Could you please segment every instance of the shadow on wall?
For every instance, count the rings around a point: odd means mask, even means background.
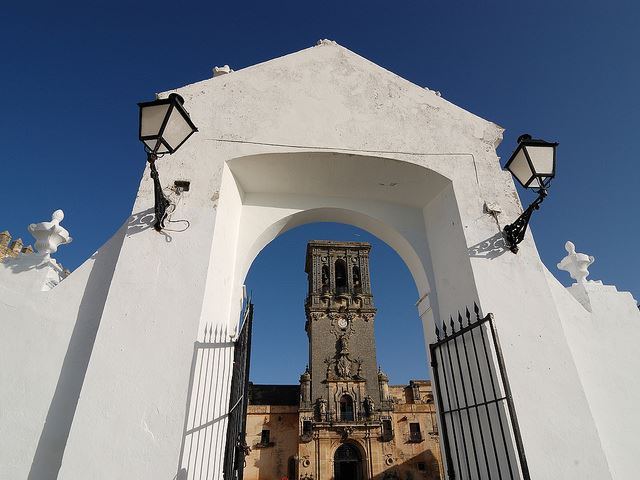
[[[373,477],[373,480],[441,480],[439,462],[434,454],[429,449],[408,459],[396,463],[391,466],[381,473]]]
[[[229,393],[229,379],[233,365],[234,342],[230,340],[228,333],[223,327],[212,328],[210,325],[205,331],[203,342],[194,342],[194,348],[188,390],[183,434],[176,480],[208,480],[222,477],[222,464],[220,460],[224,455],[226,439],[226,424]]]
[[[186,469],[182,468],[181,468],[173,479],[174,480],[187,480],[187,473]]]
[[[496,258],[509,251],[502,232],[499,232],[491,237],[468,248],[468,256],[473,257],[492,259]]]
[[[147,230],[154,227],[155,221],[155,217],[154,208],[148,208],[146,210],[132,214],[128,222],[126,236],[129,237]],[[176,207],[172,202],[168,211],[168,218],[165,219],[165,227],[158,233],[164,236],[166,243],[172,242],[173,238],[168,232],[179,233],[186,231],[190,226],[190,222],[185,219],[173,220],[171,217]]]
[[[102,315],[103,310],[126,229],[122,227],[93,257],[94,263],[86,283],[84,293],[79,306],[78,313],[56,387],[36,449],[27,480],[53,480],[57,479],[67,441]]]

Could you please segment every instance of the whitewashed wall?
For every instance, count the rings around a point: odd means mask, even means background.
[[[615,287],[596,283],[575,284],[566,289],[547,271],[554,299],[561,313],[562,324],[583,384],[613,479],[631,479],[637,477],[636,456],[631,453],[639,447],[640,416],[638,412],[638,398],[640,390],[640,378],[636,373],[640,371],[640,355],[637,350],[640,337],[640,313],[635,299],[627,292],[618,292]]]
[[[60,465],[95,338],[99,327],[103,307],[124,233],[124,229],[118,233],[69,277],[51,291],[40,291],[40,286],[33,286],[32,290],[25,289],[18,279],[21,274],[0,264],[0,324],[2,331],[0,338],[0,377],[0,478],[18,478],[41,479],[56,478]]]
[[[609,468],[598,424],[574,356],[574,342],[565,334],[564,321],[529,233],[516,257],[500,245],[500,229],[521,212],[510,174],[501,170],[495,151],[502,129],[447,102],[435,93],[412,84],[337,45],[327,44],[179,89],[199,131],[175,155],[156,162],[163,184],[169,187],[176,180],[191,180],[191,190],[180,195],[168,192],[177,206],[165,233],[152,230],[152,183],[146,171],[111,267],[103,268],[99,325],[61,462],[60,479],[171,479],[183,475],[185,415],[193,390],[190,376],[195,342],[202,342],[208,327],[233,329],[239,316],[242,282],[253,259],[266,244],[287,228],[314,221],[340,221],[364,227],[390,244],[406,262],[424,299],[419,305],[427,341],[433,341],[433,324],[477,300],[484,312],[494,312],[533,479],[615,479]],[[218,370],[215,395],[223,406],[230,376]],[[485,202],[501,207],[500,225],[482,210]],[[65,280],[82,296],[82,269]],[[16,462],[15,471],[29,471],[29,453]],[[57,383],[55,358],[46,376],[50,385]],[[13,448],[28,452],[26,438]],[[216,466],[205,478],[220,478]],[[50,354],[39,356],[34,362],[48,362]],[[72,324],[76,318],[71,312],[63,318]],[[54,478],[50,472],[30,478]],[[39,408],[44,410],[48,401],[44,395]],[[54,438],[50,441],[59,449],[64,446]],[[87,348],[71,343],[70,350]]]

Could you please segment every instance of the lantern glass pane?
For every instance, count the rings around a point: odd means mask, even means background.
[[[173,151],[184,142],[185,139],[192,133],[193,129],[184,116],[182,111],[179,108],[173,107],[170,113],[169,119],[163,133],[163,138]]]
[[[542,188],[542,184],[540,178],[536,177],[534,177],[530,184],[529,183],[528,188],[537,189]]]
[[[159,154],[168,153],[168,149],[166,147],[161,141],[159,145],[158,144],[158,140],[156,139],[148,139],[150,140],[145,140],[144,143],[148,147],[150,151],[155,151],[155,153]],[[156,150],[156,145],[158,145],[158,147]]]
[[[526,148],[537,175],[543,177],[548,177],[554,175],[554,147],[550,146],[527,146]]]
[[[142,106],[140,132],[140,137],[157,136],[160,132],[161,127],[170,104],[162,104],[160,105],[155,105],[143,107]]]
[[[530,180],[534,174],[531,170],[523,149],[519,148],[518,152],[508,166],[509,171],[512,173],[523,186],[527,186],[527,184]]]

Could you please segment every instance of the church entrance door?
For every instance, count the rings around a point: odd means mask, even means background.
[[[362,480],[362,458],[358,449],[353,444],[342,444],[336,451],[334,457],[334,480]]]

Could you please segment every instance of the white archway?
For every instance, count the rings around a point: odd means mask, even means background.
[[[433,328],[433,306],[437,299],[434,286],[434,265],[431,258],[429,243],[434,240],[441,242],[436,231],[430,236],[426,226],[431,221],[429,206],[431,202],[439,202],[438,215],[448,211],[455,223],[459,217],[454,197],[446,193],[452,190],[451,180],[425,167],[392,159],[331,152],[292,153],[252,155],[231,160],[225,164],[217,216],[210,269],[218,279],[217,285],[212,285],[206,298],[201,324],[201,330],[214,318],[233,329],[239,318],[242,301],[242,285],[252,263],[262,249],[279,235],[294,227],[314,222],[333,222],[349,224],[366,230],[385,242],[399,254],[411,273],[420,297],[418,308],[428,339]],[[472,281],[468,281],[471,291],[465,294],[463,303],[476,298]],[[472,275],[467,256],[466,272]],[[464,233],[460,230],[459,242],[464,242]]]

